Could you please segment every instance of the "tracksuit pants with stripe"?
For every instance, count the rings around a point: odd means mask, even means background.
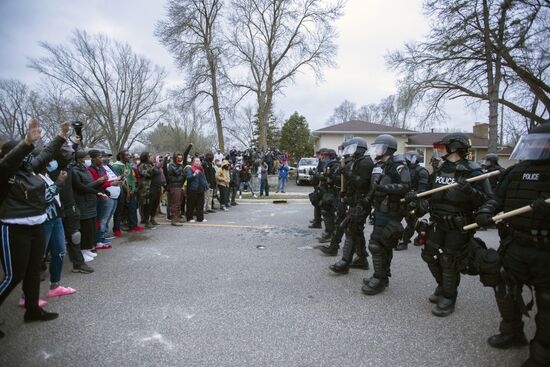
[[[0,306],[12,290],[22,281],[25,298],[25,306],[27,310],[38,308],[38,304],[40,287],[40,279],[41,263],[44,253],[44,225],[21,225],[1,223],[1,234],[0,259],[5,275],[4,279],[0,281]]]

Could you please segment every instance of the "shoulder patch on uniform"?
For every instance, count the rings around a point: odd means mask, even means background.
[[[372,171],[372,174],[382,174],[384,171],[382,167],[374,167]]]
[[[396,171],[400,174],[401,172],[405,167],[405,165],[399,165],[396,167]]]

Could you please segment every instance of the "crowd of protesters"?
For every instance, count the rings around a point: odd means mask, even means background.
[[[243,152],[233,149],[226,155],[221,152],[191,155],[192,143],[182,152],[160,155],[145,152],[131,154],[128,150],[123,150],[114,155],[97,149],[84,149],[79,146],[80,137],[73,133],[69,139],[70,124],[62,123],[58,136],[41,148],[38,143],[42,132],[38,121],[34,119],[29,123],[27,135],[23,141],[8,141],[1,146],[0,161],[0,221],[2,232],[0,256],[5,278],[0,282],[0,306],[11,292],[21,281],[23,294],[18,305],[26,309],[24,322],[53,320],[59,316],[44,309],[48,302],[39,298],[40,281],[45,280],[48,269],[50,286],[45,298],[72,295],[76,290],[61,283],[64,260],[67,253],[74,273],[90,274],[94,271],[90,264],[102,250],[110,250],[114,238],[122,236],[126,233],[139,232],[158,226],[158,215],[165,215],[172,226],[182,226],[184,222],[206,222],[205,215],[219,210],[226,211],[237,205],[236,198],[242,198],[243,190],[247,190],[253,197],[269,195],[268,175],[279,173],[277,192],[285,192],[285,184],[288,178],[288,155],[274,150],[259,152],[252,148]],[[258,185],[255,192],[254,174],[258,175]],[[161,203],[166,204],[166,213],[161,213]],[[5,335],[0,330],[0,338]]]

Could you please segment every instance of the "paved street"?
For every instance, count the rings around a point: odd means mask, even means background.
[[[0,343],[0,366],[358,366],[518,366],[527,354],[527,348],[504,351],[490,349],[485,339],[498,329],[498,316],[491,289],[485,288],[474,278],[462,278],[456,313],[443,319],[432,316],[427,298],[434,288],[434,283],[416,247],[395,254],[389,290],[378,296],[368,297],[361,294],[361,279],[373,272],[355,270],[344,276],[333,275],[327,268],[336,258],[322,257],[318,250],[312,249],[319,231],[306,229],[313,209],[306,200],[290,201],[286,204],[275,204],[264,200],[243,202],[228,213],[209,214],[207,224],[188,225],[178,228],[165,225],[141,234],[131,234],[115,241],[113,249],[103,252],[91,263],[97,271],[91,275],[71,274],[67,266],[62,282],[79,290],[73,295],[51,301],[47,309],[61,313],[59,319],[48,323],[22,324],[23,311],[16,306],[19,291],[14,291],[0,310],[0,318],[6,321],[0,328],[8,335]],[[488,230],[479,235],[495,244],[496,233]],[[529,338],[533,335],[534,320],[527,320]]]

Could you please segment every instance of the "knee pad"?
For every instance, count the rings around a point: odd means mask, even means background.
[[[456,265],[456,258],[455,256],[444,251],[439,257],[441,266],[444,269],[450,269],[454,270]]]
[[[81,232],[79,231],[75,231],[77,232],[73,232],[71,236],[71,242],[76,245],[79,245],[81,242]]]
[[[384,252],[383,246],[379,243],[378,242],[370,241],[368,247],[372,255],[382,255]]]

